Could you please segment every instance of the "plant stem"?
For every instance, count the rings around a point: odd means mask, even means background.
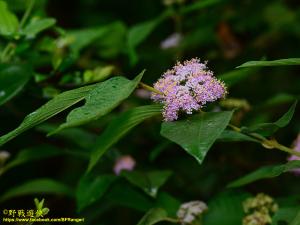
[[[143,88],[147,90],[155,93],[161,95],[165,95],[163,93],[156,89],[148,85],[141,82],[138,84]]]
[[[2,52],[1,57],[1,62],[6,62],[8,58],[9,53],[10,55],[11,50],[15,48],[15,44],[11,42],[9,42],[5,47]]]
[[[172,223],[178,223],[182,222],[178,219],[167,217],[168,218],[164,218],[164,220]]]
[[[263,147],[270,149],[274,148],[288,153],[300,157],[300,152],[298,152],[277,142],[277,140],[273,139],[270,140],[262,136],[255,133],[243,133],[241,130],[241,128],[234,126],[236,125],[229,124],[228,126],[231,128],[235,131],[243,134],[253,138],[260,142],[261,143]]]
[[[25,24],[32,10],[35,3],[35,0],[31,0],[29,3],[29,4],[22,18],[19,26],[19,30],[21,30]]]

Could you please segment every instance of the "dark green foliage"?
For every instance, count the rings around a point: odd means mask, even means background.
[[[33,198],[37,209],[41,209],[51,217],[72,217],[85,218],[84,224],[91,225],[137,224],[142,225],[181,223],[176,215],[180,205],[186,202],[199,200],[207,203],[208,209],[202,216],[202,225],[241,225],[244,214],[242,204],[244,200],[261,192],[271,195],[279,206],[272,219],[272,225],[300,225],[299,191],[300,179],[295,175],[300,167],[300,161],[287,161],[300,130],[299,108],[298,104],[300,85],[299,73],[300,63],[300,3],[296,0],[240,0],[172,0],[158,0],[129,0],[76,0],[72,1],[44,0],[0,0],[0,203],[1,209],[34,209]],[[150,93],[141,87],[150,86],[178,61],[188,60],[196,57],[208,62],[207,66],[228,88],[227,99],[205,105],[201,111],[187,116],[180,113],[178,121],[164,123],[162,113],[164,105],[154,104],[150,99]],[[116,173],[114,168],[122,157],[134,164],[134,170]],[[176,33],[179,38],[175,44],[166,47],[166,39]],[[201,218],[192,223],[197,225]]]

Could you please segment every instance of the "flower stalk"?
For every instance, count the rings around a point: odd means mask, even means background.
[[[243,134],[255,139],[261,143],[263,147],[267,148],[268,149],[272,149],[274,148],[288,153],[292,155],[296,155],[296,156],[300,157],[300,152],[298,152],[290,148],[279,143],[278,142],[277,140],[273,139],[267,139],[255,133],[249,133],[249,134],[241,132],[241,128],[235,126],[231,124],[227,125],[235,131]]]
[[[153,92],[160,95],[165,95],[163,93],[156,89],[142,82],[139,83],[140,87],[144,88],[145,90],[149,90],[147,91]]]

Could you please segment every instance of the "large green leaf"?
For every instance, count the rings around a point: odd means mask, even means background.
[[[300,58],[289,58],[287,59],[282,59],[270,61],[250,61],[243,64],[237,67],[237,68],[248,67],[256,67],[273,66],[285,66],[300,65]]]
[[[178,144],[190,154],[201,164],[210,148],[229,123],[232,116],[233,111],[223,111],[221,112],[215,112],[201,113],[201,114],[185,120],[184,121],[166,122],[162,124],[161,132],[162,136],[163,136],[174,142]]]
[[[32,74],[32,71],[30,67],[25,65],[9,64],[1,64],[0,67],[0,105],[1,105],[8,101],[22,90],[25,85],[29,80]]]
[[[242,206],[242,202],[250,196],[248,193],[238,192],[225,192],[218,195],[211,200],[208,204],[208,209],[207,214],[204,215],[204,225],[241,225],[242,219],[244,215],[243,209]]]
[[[79,211],[90,205],[100,199],[105,193],[111,185],[116,179],[118,177],[111,175],[100,175],[96,176],[90,175],[86,175],[81,178],[77,189],[76,194],[77,207]]]
[[[285,114],[275,122],[273,123],[264,123],[255,125],[248,127],[244,127],[242,128],[242,132],[251,133],[258,133],[264,136],[269,136],[276,132],[279,128],[282,128],[288,125],[292,118],[294,114],[297,103],[297,101],[296,100],[293,104]]]
[[[97,84],[95,88],[87,95],[85,105],[82,106],[73,110],[68,114],[66,122],[59,127],[54,133],[66,128],[78,126],[98,119],[112,110],[116,107],[133,92],[136,87],[142,78],[144,71],[131,81],[123,77],[114,77],[104,82]]]
[[[101,157],[110,147],[124,136],[128,132],[133,128],[146,119],[156,115],[160,114],[161,110],[161,106],[157,105],[150,105],[148,106],[143,106],[135,108],[126,112],[115,118],[103,133],[99,137],[97,140],[91,155],[90,162],[88,168],[89,172],[97,163]]]
[[[136,171],[127,172],[129,171],[122,171],[122,176],[124,176],[129,182],[138,187],[142,189],[144,192],[153,197],[156,197],[158,190],[168,179],[171,176],[172,172],[170,171],[152,171],[148,172]]]
[[[64,154],[66,153],[62,150],[56,147],[48,145],[44,145],[35,147],[25,149],[19,152],[13,160],[8,162],[4,167],[0,169],[0,174],[1,174],[6,171],[22,164],[43,159],[60,155]]]
[[[26,116],[24,120],[19,127],[5,135],[0,137],[0,146],[27,130],[43,122],[61,112],[75,104],[84,99],[89,92],[95,87],[95,85],[87,86],[72,90],[61,93],[41,107],[32,113]]]
[[[139,221],[138,225],[153,225],[162,221],[166,220],[167,218],[167,213],[164,209],[160,208],[154,208],[150,210],[143,216],[143,218]]]
[[[32,38],[36,36],[36,35],[44,30],[45,30],[52,26],[56,23],[56,20],[52,18],[45,18],[41,19],[37,19],[33,20],[26,26],[22,32],[28,37],[26,38]]]
[[[278,165],[272,166],[266,166],[259,169],[247,175],[232,182],[227,186],[231,188],[243,186],[261,179],[272,178],[281,175],[281,174],[300,167],[300,161],[296,160],[297,161],[291,161],[285,164]]]
[[[6,2],[5,2],[1,0],[0,3],[0,35],[9,36],[13,35],[17,32],[19,24],[18,20],[15,14],[12,13],[8,8]]]
[[[73,197],[73,190],[64,184],[57,181],[46,178],[40,178],[42,179],[31,180],[17,186],[18,187],[13,187],[9,190],[1,195],[0,200],[0,202],[6,201],[6,200],[17,197],[26,195],[39,194],[46,194],[65,195],[71,197]]]

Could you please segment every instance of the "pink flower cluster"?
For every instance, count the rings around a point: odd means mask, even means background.
[[[298,135],[295,141],[294,140],[293,148],[295,151],[300,152],[300,134],[298,134]],[[300,157],[299,157],[295,155],[291,155],[288,159],[288,161],[299,160],[300,160]],[[291,170],[293,172],[297,175],[300,175],[300,168],[295,169]]]
[[[163,94],[153,93],[151,97],[154,101],[159,102],[164,104],[163,116],[165,121],[173,121],[178,119],[178,113],[181,111],[185,112],[189,114],[202,108],[206,103],[215,101],[226,96],[227,91],[224,83],[214,77],[213,73],[206,68],[206,63],[201,63],[199,59],[195,58],[185,62],[182,64],[178,62],[172,69],[164,73],[162,77],[154,84],[154,88],[161,92]]]

